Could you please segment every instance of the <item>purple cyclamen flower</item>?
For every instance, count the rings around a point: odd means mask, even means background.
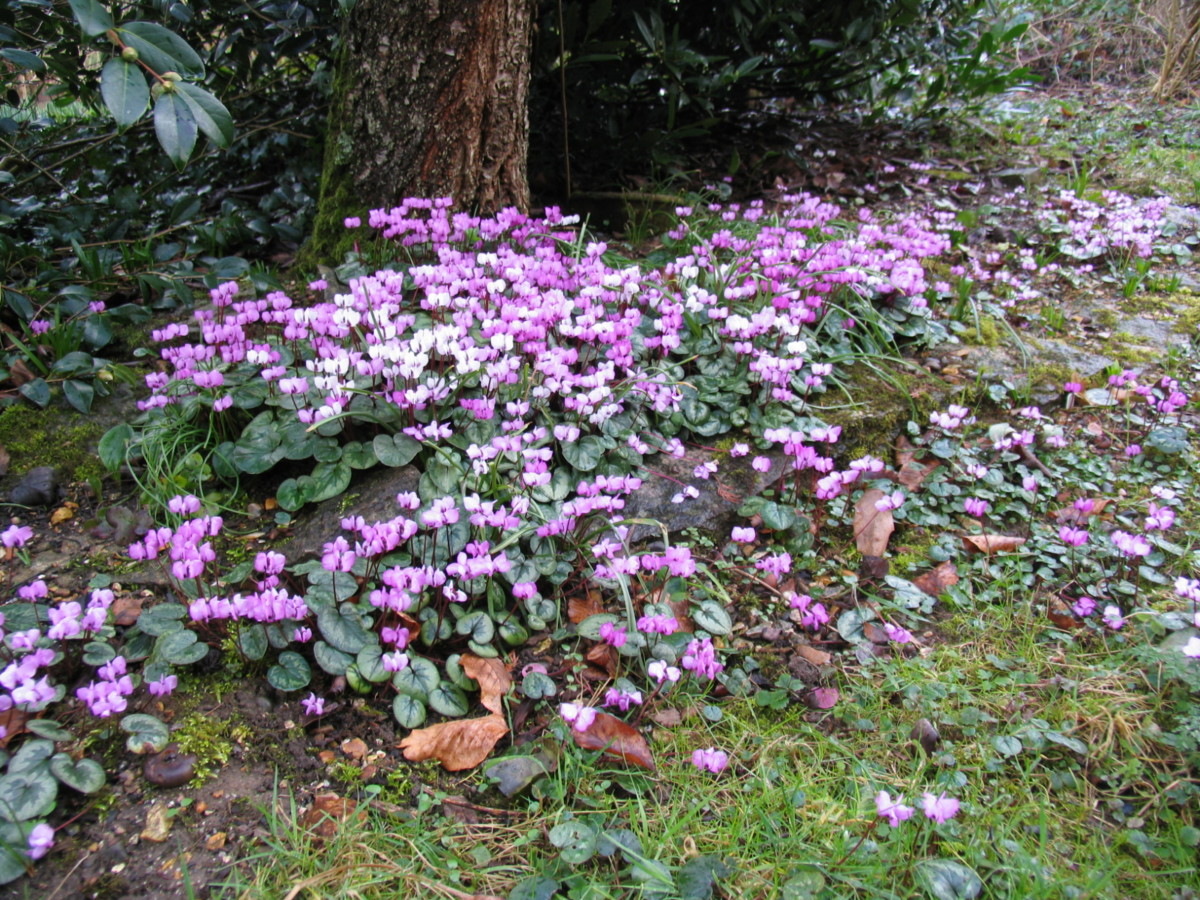
[[[888,639],[893,642],[902,644],[912,642],[914,638],[911,632],[904,628],[890,623],[885,623],[883,627]]]
[[[1081,596],[1075,602],[1072,607],[1075,614],[1082,618],[1090,616],[1095,610],[1097,606],[1096,602],[1093,598],[1086,596]]]
[[[990,510],[990,505],[986,500],[971,497],[964,500],[964,509],[967,514],[977,518],[986,514]]]
[[[324,712],[325,702],[324,698],[318,696],[314,693],[310,692],[309,696],[301,701],[304,708],[305,713],[310,716],[321,716]]]
[[[709,638],[697,639],[690,641],[681,660],[682,668],[691,672],[698,677],[703,677],[711,680],[724,669],[724,665],[716,659],[716,650]]]
[[[1059,536],[1063,543],[1070,547],[1080,547],[1087,543],[1088,539],[1088,532],[1083,529],[1074,528],[1069,526],[1062,526],[1059,531]]]
[[[609,644],[615,648],[619,648],[626,643],[627,637],[625,628],[610,622],[605,622],[601,624],[599,631],[600,640]]]
[[[643,701],[642,692],[637,690],[627,691],[614,687],[607,690],[604,698],[603,705],[608,706],[616,706],[622,711],[628,711],[633,705],[640,705]]]
[[[1143,449],[1139,444],[1131,444],[1126,447],[1124,452],[1127,457],[1132,458],[1142,455]]]
[[[668,665],[664,660],[652,660],[647,667],[647,672],[649,676],[653,678],[661,685],[663,682],[668,681],[673,683],[678,682],[681,676],[681,672],[679,668]]]
[[[742,543],[748,543],[753,542],[756,538],[756,533],[754,528],[750,527],[733,527],[730,536],[732,541]]]
[[[1200,658],[1200,637],[1196,636],[1192,636],[1185,645],[1181,648],[1183,654],[1191,658]]]
[[[899,796],[893,801],[888,791],[881,791],[876,795],[875,802],[878,816],[886,819],[893,828],[898,827],[900,823],[911,818],[915,812],[914,808],[903,804],[903,795]]]
[[[898,510],[903,504],[905,497],[902,491],[896,491],[888,495],[886,494],[875,502],[875,508],[881,512]]]
[[[574,730],[584,733],[593,724],[598,711],[592,707],[571,703],[564,703],[560,705],[559,711],[562,718],[571,725]]]
[[[27,853],[31,860],[39,859],[46,855],[54,843],[55,831],[48,823],[39,823],[30,832],[27,839]]]
[[[1125,620],[1122,615],[1120,608],[1114,604],[1106,606],[1102,617],[1105,625],[1112,630],[1119,630],[1125,624]]]
[[[1150,554],[1152,547],[1145,537],[1138,535],[1134,535],[1121,531],[1114,531],[1111,536],[1112,542],[1125,556],[1130,558],[1139,557],[1144,557]]]
[[[0,534],[0,540],[6,548],[20,548],[33,537],[33,529],[28,526],[23,526],[13,525]]]
[[[769,472],[771,468],[771,461],[768,457],[760,456],[756,456],[752,461],[751,465],[754,470],[761,473]]]
[[[178,684],[178,679],[176,675],[172,674],[168,674],[157,680],[147,682],[147,689],[152,695],[160,697],[167,696],[171,694]]]
[[[945,792],[936,796],[929,792],[924,792],[923,797],[922,807],[926,816],[937,823],[943,823],[956,815],[960,807],[960,802],[956,799],[948,797]]]
[[[705,749],[697,749],[692,753],[691,760],[694,766],[702,770],[706,770],[713,774],[719,774],[728,766],[728,754],[714,747]]]

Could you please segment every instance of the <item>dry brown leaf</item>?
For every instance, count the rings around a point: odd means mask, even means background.
[[[966,549],[986,554],[1010,552],[1019,548],[1026,542],[1025,538],[1013,536],[996,534],[985,534],[981,535],[963,535],[963,542]]]
[[[362,760],[366,755],[368,749],[366,743],[360,738],[350,738],[343,741],[341,745],[341,749],[344,754],[355,760]]]
[[[366,815],[365,811],[356,812],[357,802],[350,798],[343,798],[333,793],[324,793],[316,796],[311,807],[302,814],[298,823],[317,837],[329,839],[335,836],[341,823],[354,816],[360,821],[365,821]]]
[[[895,528],[893,516],[891,510],[878,510],[874,504],[886,496],[882,491],[876,488],[870,488],[865,491],[856,505],[856,512],[854,522],[854,534],[858,550],[865,556],[882,557],[886,550],[888,541]]]
[[[602,669],[611,677],[615,676],[618,654],[614,647],[606,643],[597,643],[590,648],[585,657],[587,661]]]
[[[1047,616],[1052,623],[1057,627],[1064,630],[1074,630],[1082,627],[1084,623],[1070,611],[1064,607],[1056,608],[1053,606],[1047,610]]]
[[[666,708],[655,712],[650,715],[651,720],[657,724],[666,727],[672,727],[680,725],[683,720],[682,712],[676,708]]]
[[[150,596],[144,593],[137,595],[120,594],[116,597],[111,607],[116,625],[125,627],[133,625],[140,616],[143,606]]]
[[[9,369],[9,376],[14,384],[18,386],[35,380],[38,376],[34,374],[23,360],[16,360]]]
[[[460,664],[465,674],[480,684],[480,703],[492,713],[502,714],[502,699],[512,687],[512,677],[503,661],[497,658],[486,659],[467,652],[461,657]]]
[[[927,462],[922,463],[916,460],[916,447],[902,435],[897,441],[896,449],[897,469],[896,480],[899,484],[912,491],[917,490],[934,471],[941,465],[941,461],[935,458]]]
[[[409,761],[436,759],[449,771],[458,771],[475,767],[486,759],[496,744],[509,731],[504,716],[494,713],[485,717],[446,722],[415,730],[397,745]]]
[[[602,601],[602,595],[598,590],[590,589],[582,595],[572,595],[568,600],[568,618],[574,624],[578,624],[591,615],[603,614],[605,610]]]
[[[832,655],[829,653],[808,645],[802,645],[796,648],[796,654],[812,665],[819,667],[829,665],[832,661]]]
[[[74,511],[67,506],[57,508],[53,511],[50,517],[50,524],[57,525],[70,520],[74,517]]]
[[[874,621],[870,621],[863,624],[863,634],[872,644],[888,644],[890,639],[884,627],[880,624]]]
[[[942,563],[934,569],[913,579],[912,583],[923,592],[933,597],[938,597],[945,589],[958,583],[959,578],[956,566],[951,562],[947,561]]]
[[[654,771],[655,766],[649,746],[644,737],[634,728],[618,718],[603,712],[597,712],[595,719],[584,733],[572,728],[572,735],[577,745],[586,750],[600,750],[603,754]]]
[[[0,734],[4,734],[0,739],[0,747],[6,747],[9,741],[26,731],[25,723],[32,717],[26,711],[13,707],[6,710],[0,711]]]

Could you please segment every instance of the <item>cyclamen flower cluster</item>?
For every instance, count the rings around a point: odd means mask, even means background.
[[[912,817],[915,812],[914,808],[903,803],[903,795],[893,800],[889,792],[880,790],[875,799],[877,815],[886,820],[891,827],[895,828]],[[940,824],[956,816],[960,808],[960,801],[947,796],[945,792],[935,795],[926,791],[922,796],[922,808],[927,818]]]

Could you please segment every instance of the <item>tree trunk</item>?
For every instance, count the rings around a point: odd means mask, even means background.
[[[340,262],[339,251],[346,247],[343,219],[377,208],[390,208],[407,196],[452,196],[458,208],[487,213],[509,205],[527,209],[528,93],[534,0],[357,0],[345,26],[328,125],[319,204],[313,234],[300,263]]]

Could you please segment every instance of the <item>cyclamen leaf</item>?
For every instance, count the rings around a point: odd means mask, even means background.
[[[107,61],[102,69],[100,87],[102,98],[118,126],[124,128],[136,123],[148,108],[150,100],[150,92],[145,75],[136,63],[131,63],[119,58],[114,58]]]
[[[955,860],[943,859],[929,859],[917,863],[916,870],[919,879],[929,895],[937,900],[972,900],[982,892],[983,884],[978,875],[969,867]]]
[[[50,772],[64,784],[82,793],[93,793],[102,788],[107,780],[103,767],[94,760],[86,758],[75,761],[67,753],[58,753],[50,760]]]
[[[9,821],[24,821],[45,816],[54,809],[57,793],[57,782],[46,770],[20,774],[9,774],[0,779],[0,816]]]

